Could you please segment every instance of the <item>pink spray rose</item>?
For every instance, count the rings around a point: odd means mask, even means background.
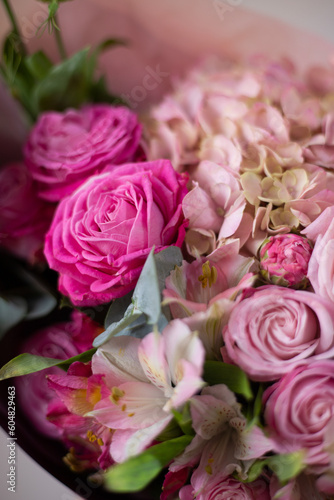
[[[268,281],[278,285],[296,288],[305,288],[308,283],[307,277],[308,265],[312,251],[310,244],[307,239],[296,234],[280,234],[272,236],[265,240],[260,249],[260,262],[261,274]]]
[[[46,203],[38,198],[36,187],[26,166],[20,163],[11,163],[0,169],[0,209],[1,213],[0,224],[0,246],[5,248],[19,257],[26,259],[33,263],[43,257],[42,251],[44,238],[45,234],[50,226],[54,209],[52,205]]]
[[[283,453],[305,449],[305,462],[308,466],[308,470],[318,475],[322,474],[317,481],[318,490],[328,493],[334,493],[334,435],[333,431],[334,413],[334,360],[322,360],[298,367],[283,377],[279,382],[268,388],[264,395],[264,400],[266,404],[265,415],[266,423],[275,442],[276,451]]]
[[[59,288],[62,293],[69,296],[74,305],[96,305],[124,295],[134,288],[144,263],[154,244],[157,252],[171,245],[181,246],[184,238],[186,222],[182,212],[182,201],[187,192],[185,175],[177,174],[168,160],[125,165],[119,169],[92,177],[72,194],[59,204],[51,227],[46,237],[45,254],[51,268],[60,273]]]
[[[58,201],[72,192],[90,176],[102,171],[107,164],[118,165],[133,160],[141,137],[141,126],[138,122],[136,115],[125,107],[115,107],[108,105],[88,105],[79,110],[70,109],[62,113],[58,112],[46,112],[42,114],[31,132],[25,147],[25,160],[33,177],[39,184],[39,196],[50,201]]]
[[[334,308],[331,302],[311,292],[290,289],[273,285],[269,285],[248,291],[248,297],[238,303],[232,311],[228,324],[223,333],[225,346],[222,350],[224,360],[238,365],[253,379],[259,381],[266,381],[275,380],[310,358],[314,360],[323,359],[328,359],[334,356]]]
[[[100,327],[86,316],[78,311],[73,311],[70,321],[54,324],[37,332],[23,345],[21,351],[37,355],[51,358],[64,359],[75,356],[91,348],[94,338],[101,331]],[[55,394],[48,388],[45,369],[16,379],[16,385],[20,402],[25,414],[32,422],[38,431],[50,437],[59,437],[61,433],[55,426],[46,419],[48,404],[55,400]],[[59,367],[52,367],[47,370],[47,373],[57,375],[64,373]]]
[[[245,484],[239,481],[237,481],[231,478],[227,478],[214,486],[210,491],[204,493],[195,494],[191,485],[183,487],[180,492],[180,500],[259,500],[270,500],[270,497],[268,485],[262,480],[258,480],[253,483]]]

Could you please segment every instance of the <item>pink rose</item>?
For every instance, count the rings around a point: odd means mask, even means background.
[[[101,172],[107,164],[118,165],[133,160],[141,137],[141,126],[138,122],[136,115],[125,107],[115,107],[108,105],[88,105],[79,110],[70,109],[62,113],[58,112],[46,112],[42,114],[31,132],[24,149],[25,159],[34,179],[39,182],[39,196],[51,201],[58,201],[72,192],[90,176]]]
[[[325,298],[334,302],[334,271],[333,267],[334,261],[333,255],[334,241],[334,206],[327,208],[318,218],[303,231],[307,236],[315,242],[313,253],[309,263],[308,272],[308,277],[316,293]]]
[[[265,413],[265,419],[275,444],[276,450],[280,453],[287,453],[298,450],[304,449],[306,454],[304,460],[308,467],[309,472],[317,474],[324,474],[317,480],[317,485],[320,490],[329,493],[334,493],[334,438],[333,430],[334,414],[334,360],[325,360],[310,363],[295,369],[286,375],[282,379],[267,390],[264,395],[264,400],[266,404]]]
[[[270,497],[268,485],[262,480],[258,480],[252,483],[246,484],[231,478],[227,478],[220,482],[209,491],[202,492],[195,494],[191,485],[183,487],[180,491],[180,500],[199,500],[270,500]]]
[[[228,324],[223,333],[225,346],[222,350],[224,360],[239,365],[253,380],[264,381],[276,380],[309,358],[314,360],[330,358],[334,356],[334,308],[332,303],[311,292],[295,290],[271,285],[248,291],[249,296],[237,304],[231,314]]]
[[[92,177],[71,195],[59,204],[51,227],[46,237],[45,254],[51,268],[60,273],[59,289],[72,300],[75,305],[96,305],[124,295],[133,289],[146,259],[153,245],[158,252],[171,245],[181,246],[184,238],[186,222],[182,212],[182,201],[187,192],[186,183],[188,178],[175,172],[169,160],[125,165],[119,169]]]
[[[0,224],[0,246],[5,248],[19,257],[26,259],[32,262],[43,257],[42,251],[45,234],[50,226],[54,209],[52,205],[46,203],[38,198],[36,187],[26,166],[21,163],[13,163],[7,165],[0,170],[0,209],[1,213]]]
[[[100,331],[100,327],[86,316],[78,311],[73,311],[70,321],[51,325],[37,332],[22,346],[21,351],[44,357],[63,359],[75,356],[91,348],[93,340]],[[45,369],[16,379],[16,384],[19,400],[25,415],[29,418],[38,431],[50,437],[59,437],[61,432],[57,427],[47,420],[46,416],[49,404],[57,399],[56,395],[48,386]],[[47,370],[47,374],[59,375],[64,373],[63,370],[57,367],[52,367]]]
[[[261,274],[268,281],[278,285],[296,288],[305,288],[308,283],[307,277],[308,265],[312,253],[312,249],[307,239],[296,234],[280,234],[269,237],[262,245],[260,251],[260,262]]]

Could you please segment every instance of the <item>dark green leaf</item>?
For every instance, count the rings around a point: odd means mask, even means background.
[[[113,324],[119,322],[124,316],[126,311],[132,302],[132,291],[120,298],[115,300],[110,306],[107,313],[104,323],[106,329]]]
[[[90,361],[93,355],[96,351],[96,349],[92,349],[73,357],[69,358],[66,360],[62,360],[51,358],[47,358],[42,356],[38,356],[26,353],[21,354],[10,361],[0,369],[0,380],[4,380],[12,377],[25,375],[31,373],[55,366],[61,367],[66,370],[73,362],[77,361],[86,362]]]
[[[160,472],[164,468],[189,445],[193,438],[192,436],[182,436],[153,446],[137,456],[132,458],[121,464],[115,465],[108,470],[105,475],[105,485],[107,489],[113,492],[132,492],[139,491],[146,487]]]
[[[238,366],[225,363],[218,361],[206,361],[204,367],[204,379],[209,385],[224,384],[232,391],[243,396],[247,400],[251,400],[253,396],[249,380],[246,375]]]
[[[44,79],[37,83],[35,87],[33,96],[39,111],[50,110],[56,110],[61,111],[71,107],[79,107],[88,100],[91,80],[94,69],[88,53],[90,49],[86,48],[77,53],[69,59],[53,67]]]
[[[53,65],[49,58],[45,54],[43,51],[38,51],[25,59],[26,66],[30,72],[36,80],[41,80],[47,76],[51,69],[52,69]]]

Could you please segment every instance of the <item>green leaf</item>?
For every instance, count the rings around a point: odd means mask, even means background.
[[[10,361],[0,369],[0,380],[4,380],[12,377],[25,375],[31,373],[37,372],[49,367],[57,366],[66,370],[73,362],[77,361],[86,362],[90,361],[93,355],[96,351],[96,349],[91,349],[76,356],[63,360],[38,356],[27,353],[21,354]]]
[[[152,325],[157,324],[161,311],[161,301],[157,269],[154,257],[154,247],[150,253],[145,263],[133,294],[132,300],[135,305],[135,307],[147,316],[147,322]]]
[[[127,492],[135,492],[143,489],[168,465],[171,460],[177,456],[189,445],[193,438],[192,436],[183,436],[167,441],[151,447],[139,455],[131,458],[125,462],[111,467],[105,474],[105,486],[109,491],[122,493]]]
[[[155,438],[155,440],[161,442],[168,441],[172,439],[174,439],[182,435],[182,432],[175,418],[173,418],[166,428]]]
[[[187,435],[195,435],[195,433],[192,426],[192,420],[190,410],[190,404],[189,402],[184,405],[182,412],[178,412],[177,410],[173,409],[172,410],[173,415],[174,413],[174,417],[182,431]]]
[[[20,322],[26,316],[27,310],[27,304],[25,300],[19,297],[5,298],[0,297],[0,338],[9,330],[14,326]]]
[[[266,463],[270,469],[274,472],[282,484],[286,483],[290,480],[296,477],[303,471],[306,466],[304,462],[306,453],[303,449],[295,452],[287,454],[275,455],[270,457],[266,459]]]
[[[206,361],[204,365],[204,379],[209,385],[224,384],[232,391],[243,396],[247,400],[253,399],[253,395],[250,383],[246,375],[238,366],[218,361]]]
[[[52,69],[53,65],[49,58],[45,54],[43,51],[38,51],[25,59],[25,63],[32,76],[37,80],[41,80],[47,76],[51,69]]]
[[[256,480],[262,472],[265,466],[269,467],[276,475],[282,485],[286,484],[287,482],[296,477],[304,470],[305,466],[304,461],[306,452],[303,450],[299,450],[299,451],[287,454],[275,455],[269,457],[262,460],[258,460],[253,463],[249,470],[247,479],[242,481],[248,483]],[[237,480],[241,480],[237,475]]]
[[[91,63],[89,55],[89,48],[85,48],[70,58],[52,68],[44,79],[37,83],[34,89],[33,96],[34,100],[39,111],[52,110],[62,111],[71,107],[79,107],[88,100],[90,85],[94,68]]]
[[[120,46],[127,46],[129,42],[125,39],[117,38],[109,38],[99,43],[97,47],[94,50],[95,54],[98,55],[103,51],[108,49],[113,48]]]
[[[118,334],[142,315],[142,312],[137,309],[132,302],[126,310],[124,316],[121,320],[111,324],[107,329],[94,339],[93,346],[95,347],[99,347],[106,342],[112,337]]]

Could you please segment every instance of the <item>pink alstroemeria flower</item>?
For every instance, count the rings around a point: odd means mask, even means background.
[[[174,320],[166,327],[161,335],[156,332],[149,333],[143,340],[122,336],[114,338],[100,348],[93,357],[92,362],[93,373],[103,375],[105,383],[109,390],[108,395],[95,405],[94,410],[89,412],[87,416],[93,417],[101,424],[115,430],[110,449],[112,458],[118,463],[145,450],[173,418],[172,409],[180,407],[203,387],[204,383],[201,377],[205,353],[200,340],[182,321]]]
[[[259,428],[255,426],[247,428],[247,421],[242,414],[234,394],[225,385],[221,384],[204,388],[199,396],[194,396],[191,400],[191,408],[192,424],[196,435],[183,454],[176,458],[170,467],[171,471],[175,472],[184,468],[199,464],[197,468],[192,475],[191,484],[196,495],[201,494],[201,498],[207,498],[204,493],[210,491],[213,486],[236,471],[243,479],[247,479],[247,472],[253,460],[260,457],[272,449],[272,442],[267,439]]]
[[[239,254],[239,240],[231,240],[230,242],[220,247],[206,257],[201,257],[191,263],[183,261],[182,266],[175,269],[166,280],[166,288],[163,292],[165,303],[170,305],[173,317],[187,317],[197,312],[204,311],[214,302],[222,298],[234,300],[240,290],[251,287],[254,279],[254,275],[248,271],[254,262],[253,259],[244,257]]]

